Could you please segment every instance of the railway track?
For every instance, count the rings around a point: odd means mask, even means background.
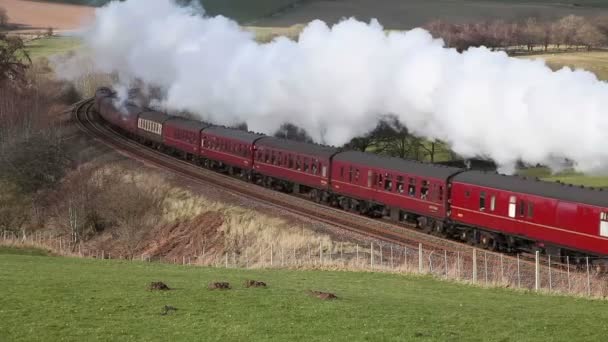
[[[315,221],[323,223],[390,244],[415,248],[421,243],[426,251],[435,251],[471,254],[473,247],[467,244],[424,233],[411,226],[392,223],[370,218],[313,202],[302,197],[275,191],[242,180],[237,178],[206,169],[192,163],[173,157],[129,139],[101,122],[93,110],[93,100],[89,99],[80,102],[75,105],[72,112],[74,118],[80,129],[102,143],[133,158],[143,160],[158,167],[169,170],[195,183],[217,188],[235,195],[273,207]],[[487,255],[500,256],[501,253],[484,251]],[[515,260],[514,256],[502,255],[505,259],[509,258]],[[521,259],[525,263],[532,263],[529,259]]]

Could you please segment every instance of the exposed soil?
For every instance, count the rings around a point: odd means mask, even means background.
[[[318,291],[314,291],[310,290],[309,293],[310,295],[318,298],[322,300],[334,300],[339,298],[335,295],[336,294],[324,292]]]
[[[245,286],[248,288],[254,287],[257,288],[266,288],[267,286],[268,285],[264,282],[252,280],[248,280],[245,282]]]
[[[227,282],[213,282],[209,284],[208,287],[210,290],[219,289],[223,290],[227,289],[231,289],[231,287],[229,283]]]
[[[6,9],[9,19],[9,23],[15,28],[19,30],[42,30],[51,27],[56,30],[65,31],[77,29],[82,25],[92,20],[94,16],[94,9],[93,7],[32,1],[18,0],[0,0],[0,6]]]
[[[152,282],[149,286],[149,290],[152,291],[166,291],[171,290],[165,283],[158,281],[160,282]]]

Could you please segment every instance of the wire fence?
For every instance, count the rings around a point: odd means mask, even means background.
[[[608,293],[608,276],[593,264],[598,258],[580,258],[576,260],[548,255],[508,256],[474,248],[464,252],[427,249],[421,244],[416,248],[387,244],[371,243],[367,245],[337,242],[312,244],[297,248],[275,247],[272,243],[265,247],[210,252],[204,248],[192,255],[184,255],[168,257],[142,254],[136,255],[113,254],[109,251],[85,248],[82,244],[72,242],[64,237],[38,233],[27,235],[17,234],[11,231],[3,231],[1,236],[3,245],[27,246],[44,248],[61,255],[101,259],[115,259],[188,265],[233,268],[308,268],[407,273],[432,275],[436,277],[484,286],[513,288],[555,293],[605,298]]]

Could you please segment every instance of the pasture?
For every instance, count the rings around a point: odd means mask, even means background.
[[[556,70],[566,66],[573,68],[583,69],[595,73],[600,80],[608,81],[608,51],[583,51],[579,52],[551,53],[524,57],[524,58],[537,59],[544,59],[552,69]]]
[[[304,1],[277,16],[262,18],[254,23],[259,26],[288,26],[300,23],[305,23],[315,19],[320,19],[329,23],[335,23],[346,17],[355,17],[366,22],[373,18],[377,18],[384,27],[390,29],[405,29],[420,26],[436,19],[459,23],[496,19],[516,20],[532,16],[544,19],[552,19],[573,14],[587,17],[608,14],[608,2],[601,0],[567,0],[563,1],[545,0],[412,0],[405,1],[398,0],[345,0],[341,1]]]
[[[14,341],[83,341],[134,340],[157,341],[227,340],[326,341],[380,340],[385,341],[419,340],[424,341],[542,341],[601,340],[608,334],[606,301],[543,295],[504,289],[488,289],[447,282],[424,276],[336,271],[252,270],[208,268],[122,261],[94,260],[46,256],[35,250],[22,250],[0,247],[0,277],[3,281],[3,294],[0,298],[0,329],[5,340]],[[324,301],[310,295],[308,290],[328,291],[337,294],[338,300]],[[230,281],[232,290],[209,290],[206,285],[215,281]],[[148,287],[152,281],[164,281],[173,291],[149,291]],[[267,282],[269,288],[245,288],[243,284],[248,279]],[[177,308],[163,315],[165,305]]]

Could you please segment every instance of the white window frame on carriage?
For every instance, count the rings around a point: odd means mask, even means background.
[[[604,237],[608,237],[608,212],[601,212],[600,215],[600,236]]]

